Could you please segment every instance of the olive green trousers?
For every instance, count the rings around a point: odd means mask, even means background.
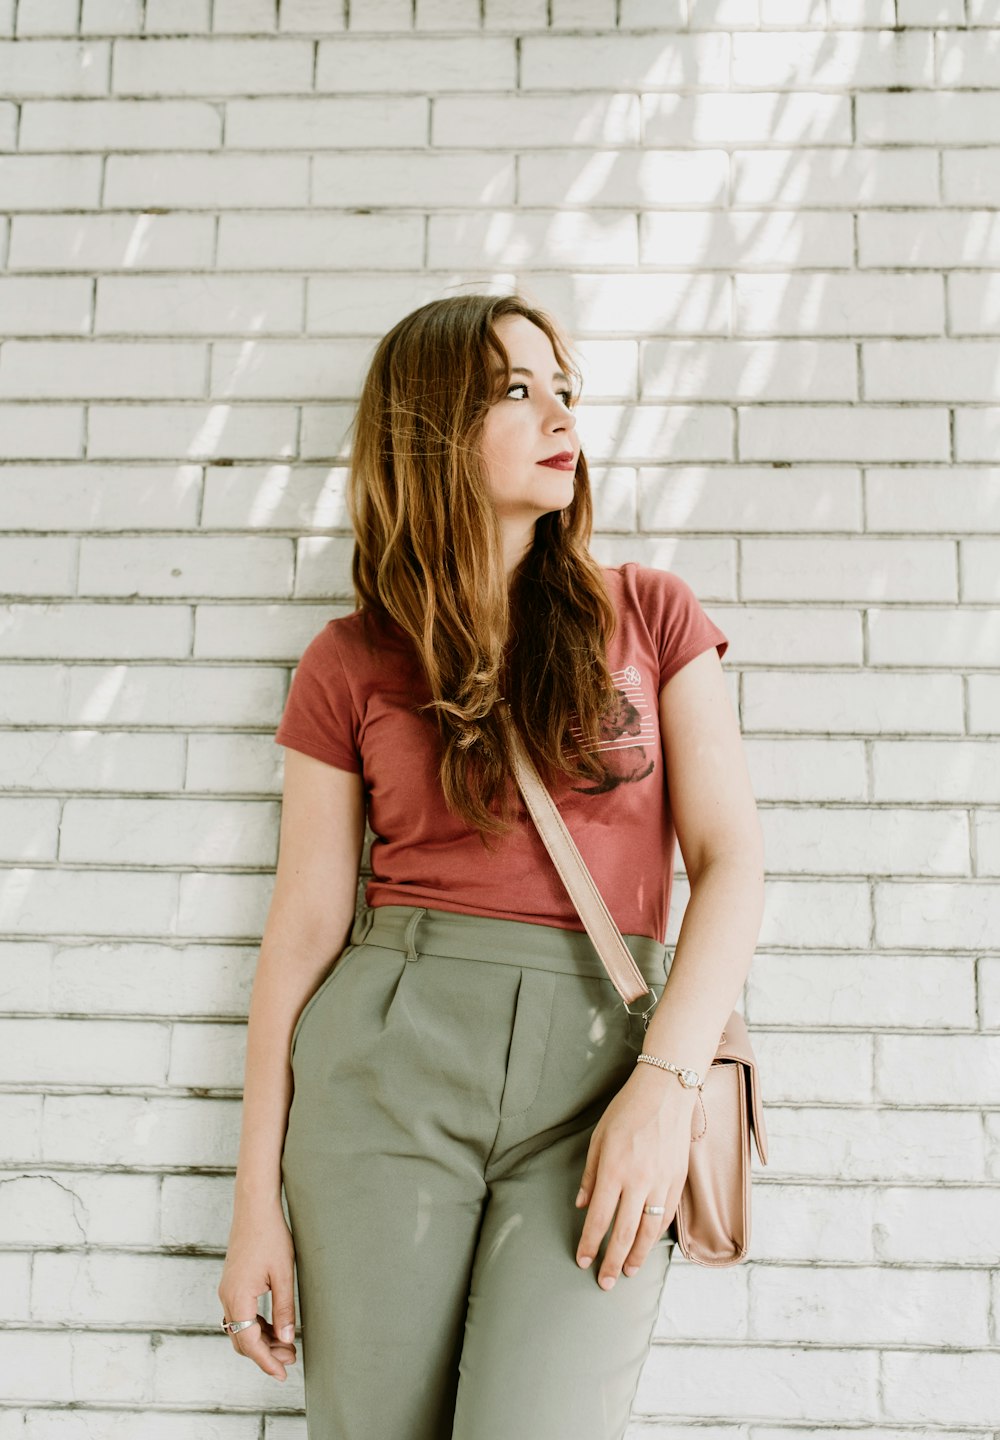
[[[363,909],[336,964],[305,1005],[291,1038],[293,1095],[280,1167],[295,1251],[308,1440],[621,1440],[652,1339],[675,1239],[673,1226],[654,1244],[638,1272],[605,1291],[596,1282],[608,1235],[586,1270],[575,1259],[587,1209],[574,1206],[594,1126],[632,1072],[645,1035],[640,1013],[630,1018],[586,932],[421,907],[389,905]],[[623,937],[657,998],[668,974],[665,947],[648,936]],[[630,1007],[641,1012],[651,1002],[648,994]]]

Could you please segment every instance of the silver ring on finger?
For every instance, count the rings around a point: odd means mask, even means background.
[[[648,1204],[643,1207],[644,1213],[655,1215],[662,1215],[666,1213],[666,1206],[648,1205]]]
[[[258,1322],[255,1316],[253,1319],[235,1322],[226,1321],[224,1317],[220,1324],[220,1328],[231,1335],[233,1335]]]

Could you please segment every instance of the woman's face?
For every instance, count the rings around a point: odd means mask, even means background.
[[[515,541],[526,542],[512,548],[527,549],[535,522],[540,515],[565,508],[573,500],[576,464],[580,451],[574,414],[568,407],[573,382],[561,371],[547,334],[521,315],[505,315],[496,322],[495,332],[507,352],[512,369],[511,388],[488,411],[483,434],[482,452],[498,514]],[[539,463],[562,452],[571,452],[572,464],[566,471]],[[518,368],[530,371],[530,375],[516,373]]]

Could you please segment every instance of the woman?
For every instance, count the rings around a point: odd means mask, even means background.
[[[293,1273],[297,1265],[308,1440],[619,1440],[626,1428],[675,1242],[674,1214],[686,1177],[696,1090],[638,1057],[641,1051],[705,1075],[749,968],[763,910],[761,830],[720,660],[729,643],[679,576],[641,565],[600,566],[588,553],[593,504],[576,426],[569,350],[552,320],[519,297],[470,294],[432,301],[401,320],[378,344],[359,402],[349,482],[356,612],[330,621],[303,652],[275,740],[286,748],[279,862],[250,1005],[243,1118],[232,1228],[219,1294],[234,1347],[280,1381],[295,1358]],[[643,1031],[640,1002],[625,1010],[521,800],[497,706],[503,698],[655,996],[661,997]],[[692,891],[668,976],[664,945],[676,831]],[[366,812],[374,835],[364,908],[355,916]],[[264,1291],[272,1291],[272,1320],[254,1314]]]

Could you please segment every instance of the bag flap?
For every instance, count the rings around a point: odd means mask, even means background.
[[[749,1093],[751,1127],[758,1154],[762,1164],[767,1165],[767,1138],[764,1118],[758,1066],[744,1018],[739,1012],[734,1010],[726,1023],[714,1060],[739,1062],[743,1066]]]

